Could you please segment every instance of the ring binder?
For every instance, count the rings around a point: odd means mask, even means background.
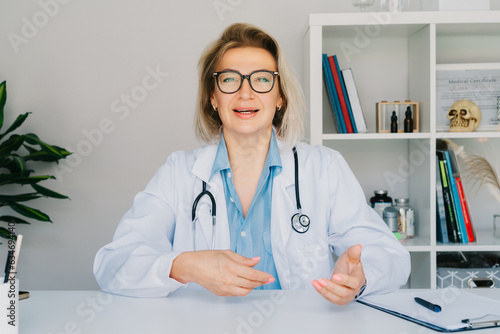
[[[388,294],[363,296],[356,301],[379,310],[440,332],[458,332],[479,329],[500,327],[500,314],[495,314],[489,313],[500,309],[500,301],[475,294],[467,291],[449,287],[445,289],[436,289],[412,291],[399,290]],[[415,297],[420,297],[432,303],[439,303],[442,308],[441,312],[437,313],[427,309],[418,307],[414,300]]]
[[[489,314],[484,316],[476,318],[470,319],[464,319],[463,318],[462,323],[466,323],[468,326],[468,328],[475,329],[483,328],[488,327],[499,327],[500,325],[500,315],[495,315]],[[495,320],[477,321],[488,317],[495,317]]]

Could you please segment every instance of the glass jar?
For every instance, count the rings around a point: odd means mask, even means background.
[[[372,208],[378,213],[381,218],[383,218],[383,212],[386,207],[392,206],[392,198],[387,195],[389,193],[385,190],[377,190],[375,191],[374,192],[375,196],[371,197],[370,201],[371,205]]]
[[[399,212],[398,217],[398,231],[403,234],[407,238],[413,238],[415,235],[415,212],[413,208],[409,204],[409,198],[396,198],[394,208]]]
[[[409,9],[409,0],[381,0],[380,3],[380,10],[382,11],[395,12],[408,11]]]

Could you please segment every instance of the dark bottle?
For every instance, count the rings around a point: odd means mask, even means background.
[[[404,121],[404,132],[413,132],[413,123],[412,114],[410,106],[407,106],[406,112],[405,115],[406,117]]]
[[[370,201],[372,209],[373,208],[378,213],[380,217],[383,217],[383,212],[386,207],[392,206],[392,198],[386,195],[389,193],[385,190],[377,190],[375,191],[374,192],[375,196],[371,197]]]
[[[391,127],[391,133],[397,133],[398,131],[398,129],[397,116],[395,111],[392,112],[391,120],[391,124],[390,129]]]

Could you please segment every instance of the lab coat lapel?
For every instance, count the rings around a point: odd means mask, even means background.
[[[207,182],[207,190],[211,192],[215,199],[216,205],[215,249],[229,249],[230,245],[229,227],[228,225],[227,210],[221,176],[217,172],[210,180],[209,178],[217,151],[217,145],[210,145],[202,148],[192,168],[192,172],[196,177],[200,179],[199,186],[195,186],[193,190],[193,201],[202,190],[202,181]],[[200,226],[208,246],[207,249],[210,249],[212,244],[212,228],[211,211],[209,215],[207,210],[201,210],[197,209],[197,215],[198,219],[197,222]],[[198,203],[198,208],[206,207],[211,208],[211,199],[207,196],[203,196]]]

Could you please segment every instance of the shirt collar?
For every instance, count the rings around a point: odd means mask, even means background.
[[[230,164],[228,156],[227,148],[223,134],[218,146],[217,151],[209,179],[211,179],[214,174],[223,170],[230,169]],[[281,171],[282,165],[280,153],[275,135],[274,129],[273,128],[268,153],[266,158],[265,167],[271,168],[272,167],[279,167],[279,171]]]

